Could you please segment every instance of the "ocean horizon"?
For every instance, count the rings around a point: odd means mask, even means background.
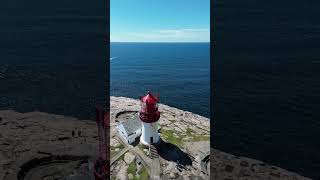
[[[39,111],[76,117],[82,119],[94,119],[95,115],[95,110],[94,108],[97,103],[104,104],[107,98],[105,95],[107,81],[106,70],[107,63],[103,60],[108,57],[103,39],[106,31],[105,20],[105,9],[104,2],[91,2],[79,0],[75,5],[73,1],[47,2],[36,0],[31,2],[21,1],[8,2],[4,1],[0,1],[0,22],[1,26],[0,35],[0,110],[11,109],[21,112]]]
[[[164,104],[201,115],[209,118],[210,110],[210,43],[206,42],[191,42],[187,43],[183,42],[174,43],[160,42],[110,42],[110,96],[122,96],[137,99],[141,96],[145,95],[148,90],[156,94],[159,93],[160,97],[160,103]]]

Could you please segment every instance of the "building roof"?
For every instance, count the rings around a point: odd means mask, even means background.
[[[142,102],[151,103],[149,104],[157,103],[158,102],[158,98],[152,95],[150,91],[148,91],[146,96],[142,97],[140,97],[140,98]]]
[[[120,122],[123,126],[127,132],[128,136],[132,134],[142,127],[142,124],[139,118],[138,113],[136,113],[136,114],[132,116],[132,117],[125,121]]]

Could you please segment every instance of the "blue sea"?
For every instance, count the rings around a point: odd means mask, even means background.
[[[216,39],[217,44],[214,50],[215,79],[214,112],[214,123],[212,139],[216,148],[238,155],[252,157],[316,179],[320,179],[320,113],[319,109],[320,99],[320,63],[319,44],[320,40],[319,1],[252,1],[225,0],[227,1],[214,1],[214,21],[215,33],[211,35]]]
[[[316,179],[320,179],[320,113],[319,109],[320,95],[320,67],[319,44],[320,40],[319,1],[311,0],[307,2],[297,1],[248,1],[227,0],[214,2],[215,26],[216,32],[212,35],[217,41],[213,55],[215,68],[214,77],[214,114],[212,135],[213,145],[217,148],[230,153],[258,159]],[[81,0],[76,3],[69,1],[7,1],[0,1],[0,109],[12,109],[23,112],[38,111],[74,116],[85,119],[94,117],[94,105],[107,99],[108,80],[106,76],[108,65],[103,39],[105,34],[105,4]],[[112,43],[110,67],[110,95],[137,98],[149,90],[160,94],[161,103],[209,117],[209,43]]]
[[[21,0],[13,1],[5,1],[0,1],[0,109],[11,109],[21,112],[40,111],[77,117],[81,119],[94,119],[95,115],[95,110],[94,108],[96,104],[106,104],[107,99],[106,94],[108,81],[107,76],[107,54],[104,39],[106,31],[106,5],[104,1],[94,2],[82,0],[72,1],[43,1],[39,0],[25,1]]]
[[[210,112],[210,43],[118,43],[112,42],[110,52],[111,56],[110,65],[110,95],[115,96],[123,96],[137,99],[141,96],[145,95],[148,90],[156,94],[159,93],[160,97],[160,102],[167,105],[208,117]]]

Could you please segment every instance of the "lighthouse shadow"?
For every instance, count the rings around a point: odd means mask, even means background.
[[[168,161],[172,161],[178,163],[183,166],[192,165],[192,161],[188,154],[183,151],[177,146],[171,143],[166,142],[162,140],[161,139],[161,143],[158,144],[156,148],[159,155],[159,156]]]

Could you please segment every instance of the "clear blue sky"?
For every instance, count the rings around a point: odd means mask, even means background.
[[[110,3],[110,35],[111,42],[210,42],[210,0],[111,0]]]

